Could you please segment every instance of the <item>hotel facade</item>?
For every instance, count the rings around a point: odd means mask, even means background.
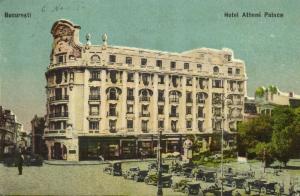
[[[154,157],[158,131],[162,130],[163,137],[162,146],[164,152],[182,152],[182,145],[187,137],[194,137],[201,141],[203,149],[208,148],[212,141],[213,135],[219,134],[222,129],[233,136],[238,122],[243,120],[243,101],[246,94],[246,73],[244,61],[234,59],[233,52],[229,49],[220,50],[204,48],[195,49],[179,53],[166,52],[137,48],[113,46],[109,45],[107,34],[102,35],[102,45],[92,45],[88,34],[86,38],[86,43],[80,43],[79,38],[80,27],[67,20],[58,20],[53,25],[51,31],[53,38],[52,51],[50,55],[50,63],[45,74],[47,81],[47,105],[46,126],[44,137],[48,150],[48,159],[85,160],[97,159],[100,154],[106,159],[137,158],[142,152],[145,157]]]

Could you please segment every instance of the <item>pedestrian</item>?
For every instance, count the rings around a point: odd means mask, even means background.
[[[23,154],[20,153],[18,159],[18,163],[17,163],[19,174],[20,175],[22,175],[23,166],[24,158]]]
[[[102,145],[98,144],[97,149],[97,154],[98,158],[102,160],[103,162],[104,160],[104,158],[101,154],[101,146]]]

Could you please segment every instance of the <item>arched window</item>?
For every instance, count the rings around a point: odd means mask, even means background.
[[[214,66],[213,69],[214,74],[218,74],[219,72],[219,67],[218,66]]]

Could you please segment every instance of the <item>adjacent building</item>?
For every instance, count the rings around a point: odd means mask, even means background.
[[[43,155],[46,153],[47,149],[45,146],[45,142],[43,138],[45,126],[45,118],[43,117],[38,117],[36,114],[33,119],[31,121],[31,143],[32,151],[34,154],[38,154]]]
[[[16,117],[11,110],[7,109],[4,109],[1,105],[0,108],[0,160],[2,160],[4,155],[4,154],[13,152],[16,149],[19,137],[20,137],[20,133],[22,132],[23,128],[22,124],[18,122]]]
[[[45,74],[47,81],[47,106],[46,125],[44,136],[48,149],[48,159],[82,160],[97,159],[100,154],[106,159],[136,158],[142,152],[149,157],[154,156],[158,131],[162,129],[163,135],[162,147],[164,152],[182,152],[182,142],[190,135],[203,141],[203,148],[207,148],[211,141],[212,135],[219,134],[222,129],[229,134],[235,135],[237,121],[242,121],[244,111],[243,107],[247,89],[245,63],[241,60],[235,59],[232,49],[219,49],[200,48],[178,53],[109,45],[107,34],[102,35],[102,45],[91,45],[90,35],[87,35],[85,44],[80,43],[79,38],[80,27],[67,20],[59,20],[53,24],[51,31],[53,38],[52,50],[50,56],[50,63]]]

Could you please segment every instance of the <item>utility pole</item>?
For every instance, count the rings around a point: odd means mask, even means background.
[[[162,167],[161,169],[162,164],[161,147],[161,142],[162,132],[160,129],[158,136],[157,154],[157,164],[158,168],[156,169],[158,169],[157,173],[158,177],[157,186],[158,187],[157,192],[157,196],[163,196],[162,183]]]

